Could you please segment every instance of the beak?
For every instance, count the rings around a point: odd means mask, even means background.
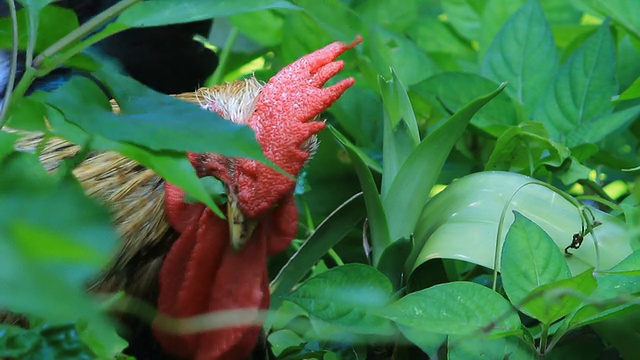
[[[240,251],[251,237],[257,224],[257,221],[253,219],[246,219],[238,205],[237,199],[234,197],[230,197],[227,208],[227,219],[229,223],[230,244],[235,251]]]

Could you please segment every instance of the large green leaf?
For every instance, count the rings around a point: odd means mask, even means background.
[[[570,147],[586,142],[590,139],[572,137],[572,133],[578,131],[584,132],[583,128],[592,128],[589,132],[593,131],[598,132],[607,129],[607,118],[602,116],[611,113],[612,109],[611,100],[618,90],[615,68],[615,49],[608,22],[605,22],[596,33],[589,38],[560,68],[554,80],[547,89],[533,113],[533,120],[542,121],[551,133],[554,139],[561,139]]]
[[[379,314],[401,325],[429,332],[453,335],[480,335],[505,336],[520,333],[520,321],[517,314],[507,300],[497,293],[479,284],[468,282],[452,282],[437,285],[427,289],[412,293],[379,310]]]
[[[431,189],[435,183],[449,153],[463,132],[470,120],[476,112],[500,93],[505,88],[505,83],[492,92],[475,100],[457,112],[442,125],[426,137],[412,153],[401,168],[391,186],[387,195],[383,200],[383,205],[387,218],[391,239],[397,239],[403,237],[408,237],[413,233],[421,211],[429,196]]]
[[[495,339],[488,339],[485,337],[450,336],[448,340],[448,359],[453,360],[480,359],[504,359],[533,360],[537,358],[536,354],[530,346],[521,339],[515,336],[503,337]]]
[[[374,334],[389,335],[395,332],[393,325],[387,320],[375,315],[374,312],[382,308],[390,302],[392,287],[387,277],[370,266],[359,264],[347,264],[329,270],[311,278],[299,285],[286,299],[297,304],[306,310],[313,316],[334,325],[342,326],[362,334]]]
[[[204,152],[213,152],[229,156],[239,156],[264,160],[261,149],[252,130],[246,126],[241,126],[222,119],[219,115],[205,110],[194,104],[158,93],[127,77],[121,75],[104,73],[99,76],[113,93],[116,101],[120,107],[120,114],[114,114],[106,96],[96,84],[85,78],[75,77],[45,98],[47,103],[61,111],[66,119],[76,124],[88,133],[94,135],[100,135],[112,140],[140,145],[153,150],[162,150]]]
[[[287,9],[299,9],[289,2],[284,0],[249,0],[237,2],[231,1],[201,0],[156,0],[149,2],[140,2],[123,12],[116,21],[116,23],[128,27],[145,27],[188,22],[220,17],[228,16],[241,13],[261,10],[278,8]]]
[[[0,211],[3,215],[0,219],[0,287],[12,290],[0,292],[0,307],[57,321],[72,321],[82,317],[104,326],[105,320],[100,314],[96,305],[91,302],[84,292],[84,287],[88,281],[92,280],[107,263],[115,250],[117,235],[110,223],[109,211],[86,197],[78,184],[70,177],[51,177],[41,166],[35,154],[13,153],[0,162],[1,171],[3,175],[0,179]]]
[[[99,135],[95,136],[90,136],[75,125],[65,120],[61,114],[54,109],[49,108],[47,114],[55,135],[59,136],[76,144],[90,144],[92,149],[102,151],[115,151],[137,162],[142,165],[155,171],[159,176],[182,189],[187,193],[205,204],[219,216],[223,215],[202,183],[184,152],[156,151],[126,143],[117,142],[105,138]]]
[[[487,51],[483,62],[482,71],[483,75],[497,82],[508,81],[510,85],[506,88],[506,92],[531,112],[556,71],[558,58],[550,27],[537,0],[530,0],[519,9],[507,22],[502,28]]]
[[[581,231],[581,223],[578,210],[558,194],[545,187],[538,185],[524,185],[537,182],[537,180],[519,174],[502,172],[482,172],[464,177],[454,182],[428,202],[421,215],[415,230],[415,248],[408,260],[408,270],[414,269],[429,260],[441,258],[467,261],[489,268],[494,267],[497,236],[501,213],[508,206],[508,210],[516,210],[543,228],[555,242],[558,249],[563,249],[571,243],[573,234]],[[597,220],[604,224],[593,229],[598,241],[599,257],[599,269],[606,269],[616,265],[632,252],[628,234],[622,221],[606,213],[590,208]],[[586,236],[582,247],[566,260],[574,275],[596,266],[596,254],[592,236]],[[505,228],[514,221],[513,215],[509,211],[502,224]],[[502,231],[502,236],[506,236],[506,231]]]

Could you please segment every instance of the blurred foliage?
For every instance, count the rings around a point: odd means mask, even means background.
[[[635,0],[407,0],[401,4],[383,0],[315,0],[221,2],[213,0],[126,0],[104,13],[105,19],[121,15],[101,30],[87,29],[71,39],[62,36],[79,28],[72,14],[45,1],[23,0],[24,9],[19,11],[20,48],[33,51],[33,65],[16,86],[2,124],[14,129],[43,131],[95,150],[116,150],[136,160],[184,188],[193,197],[214,206],[206,190],[188,164],[183,150],[205,151],[264,160],[249,129],[223,121],[217,115],[157,93],[109,69],[107,62],[84,50],[98,40],[127,28],[217,18],[211,40],[225,56],[211,82],[230,81],[252,74],[264,82],[286,64],[333,41],[351,42],[359,33],[365,41],[342,56],[346,67],[332,82],[351,76],[357,82],[326,114],[329,129],[320,134],[321,145],[298,186],[297,199],[301,215],[299,238],[287,253],[271,260],[273,300],[266,327],[271,345],[279,359],[358,359],[394,351],[397,358],[418,352],[458,359],[486,357],[586,359],[610,352],[631,359],[640,349],[637,328],[640,299],[640,190],[638,186],[640,122],[640,9]],[[104,207],[85,196],[68,168],[47,175],[34,154],[14,151],[15,133],[0,133],[0,307],[28,315],[32,326],[27,330],[10,325],[0,326],[0,356],[29,359],[41,356],[72,358],[114,358],[126,347],[94,298],[85,294],[82,286],[106,264],[117,240]],[[122,115],[111,114],[108,99],[93,81],[77,77],[53,92],[24,96],[30,84],[63,63],[90,74],[124,106]],[[11,48],[11,20],[0,19],[0,48]]]

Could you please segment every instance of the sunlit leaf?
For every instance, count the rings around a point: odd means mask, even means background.
[[[537,180],[519,174],[502,172],[481,172],[464,177],[451,184],[427,203],[421,215],[414,234],[416,244],[414,251],[407,261],[410,269],[414,269],[429,260],[438,258],[464,260],[489,268],[494,268],[497,236],[501,213],[507,205],[508,211],[503,223],[504,229],[502,236],[506,235],[506,230],[514,219],[510,209],[516,210],[543,228],[551,237],[560,251],[570,244],[573,234],[581,230],[581,223],[577,208],[548,188],[535,184],[524,186]],[[622,221],[606,213],[590,208],[597,220],[604,223],[593,230],[598,240],[600,268],[606,269],[616,265],[632,252],[629,242],[629,236]],[[596,265],[596,255],[592,237],[586,236],[582,247],[566,260],[574,276]],[[518,191],[509,204],[509,198]]]

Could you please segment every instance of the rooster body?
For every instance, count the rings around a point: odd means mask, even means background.
[[[184,200],[185,193],[150,170],[114,152],[91,153],[73,172],[88,194],[108,204],[122,241],[114,260],[88,288],[93,292],[111,293],[123,290],[132,298],[157,306],[160,314],[154,321],[153,334],[163,350],[179,358],[208,359],[241,359],[250,355],[261,332],[257,313],[248,324],[196,332],[185,331],[166,319],[180,320],[218,311],[267,309],[270,304],[266,258],[285,249],[297,233],[297,211],[293,198],[294,180],[263,164],[250,159],[230,158],[217,154],[187,154],[199,177],[214,176],[225,184],[228,197],[228,221],[218,217],[202,203],[189,203]],[[177,97],[195,103],[233,122],[250,125],[268,158],[295,178],[316,149],[315,134],[324,127],[324,122],[312,121],[354,83],[352,78],[323,89],[324,83],[342,69],[343,63],[334,58],[359,43],[359,39],[349,45],[337,42],[304,57],[283,69],[265,85],[252,78],[218,87],[200,89]],[[48,170],[54,171],[64,159],[75,156],[81,148],[60,139],[49,139],[40,155],[40,160]],[[22,151],[35,151],[42,139],[40,135],[29,135],[15,145]],[[141,313],[140,302],[134,302],[126,312],[136,314]]]

